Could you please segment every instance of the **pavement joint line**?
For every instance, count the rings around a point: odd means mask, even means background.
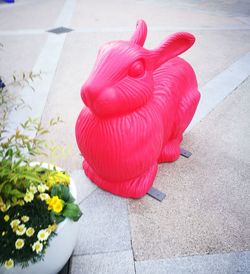
[[[228,30],[229,31],[250,30],[250,26],[242,27],[243,26],[219,27],[173,27],[160,27],[155,26],[157,27],[151,27],[147,30],[150,32],[163,31],[184,31],[182,30],[191,31],[224,31]],[[89,28],[75,29],[75,32],[85,33],[108,32],[133,32],[135,28],[129,27],[120,27],[118,28]]]
[[[22,30],[22,29],[20,30],[6,30],[0,31],[0,36],[11,36],[28,35],[39,35],[47,33],[45,29],[26,29]]]
[[[127,214],[128,224],[128,228],[129,232],[130,240],[131,249],[130,249],[132,253],[133,259],[134,272],[136,273],[135,258],[135,254],[132,241],[132,237],[131,224],[129,214],[129,205],[128,200],[129,202],[128,198],[126,202],[127,208],[126,206]]]
[[[97,188],[94,190],[88,195],[82,199],[81,200],[79,203],[78,201],[78,205],[80,205],[85,201],[91,196],[99,189]]]
[[[236,254],[241,254],[245,253],[250,255],[250,250],[242,250],[240,251],[233,251],[227,252],[215,253],[200,255],[199,254],[193,255],[181,256],[171,257],[159,259],[140,260],[135,261],[137,262],[141,262],[160,261],[173,261],[177,259],[184,259],[200,257],[211,257],[219,255],[228,255],[233,254],[238,255]]]
[[[156,274],[165,273],[184,273],[182,272],[185,268],[186,273],[236,273],[230,269],[231,272],[227,272],[231,262],[236,268],[237,273],[245,273],[249,273],[246,265],[250,258],[250,251],[246,250],[247,251],[240,251],[224,253],[220,253],[204,255],[199,255],[189,256],[177,257],[162,259],[155,259],[140,261],[136,261],[137,272],[141,274],[146,270],[146,273],[153,273],[149,271],[154,269]],[[244,267],[243,272],[239,270],[240,266]],[[215,271],[216,267],[220,272]]]
[[[220,28],[214,27],[159,27],[151,27],[149,28],[149,32],[159,32],[184,31],[182,30],[189,31],[237,31],[250,30],[250,26],[248,25],[245,27],[240,26],[218,27]],[[133,32],[135,28],[125,27],[121,27],[119,28],[91,28],[75,29],[71,32],[74,33],[108,33],[117,33],[129,32]],[[48,31],[45,29],[21,29],[19,30],[0,30],[0,36],[8,36],[29,35],[40,35],[45,33]],[[54,26],[55,27],[64,26],[68,26],[69,28],[69,22],[68,17],[66,21],[64,24],[62,19],[58,20]]]
[[[125,252],[131,251],[131,249],[123,249],[121,250],[113,250],[102,252],[85,253],[83,254],[72,254],[72,257],[76,257],[91,256],[99,255],[112,254],[120,253]]]
[[[189,132],[192,128],[209,114],[213,110],[230,94],[237,89],[237,87],[241,84],[247,79],[250,74],[250,52],[248,52],[231,65],[226,69],[217,75],[200,89],[201,95],[201,99],[200,101],[194,117],[190,124],[185,132],[185,134]]]
[[[32,70],[35,74],[40,71],[42,72],[42,80],[38,80],[34,81],[32,85],[36,92],[31,93],[29,87],[24,88],[22,91],[22,98],[29,108],[18,109],[18,112],[12,111],[9,116],[9,126],[10,132],[13,132],[21,123],[25,121],[30,117],[35,117],[41,119],[43,114],[44,109],[46,104],[48,95],[51,88],[54,77],[63,47],[66,36],[66,34],[61,34],[60,36],[48,33],[48,37]],[[64,25],[68,25],[73,14],[75,4],[75,0],[67,0],[64,5],[60,14],[56,21],[55,26],[62,23],[65,18]],[[36,134],[32,131],[29,136],[33,136]]]

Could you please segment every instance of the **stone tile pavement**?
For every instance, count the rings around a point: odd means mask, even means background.
[[[71,274],[88,273],[250,273],[249,188],[250,177],[249,146],[250,132],[249,116],[250,102],[249,94],[250,84],[250,5],[248,0],[234,1],[210,1],[116,0],[98,1],[60,0],[16,0],[14,5],[0,2],[0,43],[4,45],[0,49],[0,74],[6,81],[13,72],[27,71],[42,72],[41,78],[34,81],[35,93],[28,90],[22,91],[22,96],[32,107],[9,117],[14,129],[16,124],[30,115],[39,117],[45,122],[58,115],[65,121],[61,126],[52,130],[49,138],[68,148],[69,153],[67,157],[58,161],[58,165],[69,170],[77,185],[79,202],[84,214],[80,222],[80,234],[71,262]],[[184,137],[183,146],[194,153],[190,159],[180,158],[176,163],[160,165],[159,171],[153,186],[167,194],[166,199],[160,203],[147,196],[139,200],[126,199],[114,196],[99,189],[88,180],[81,169],[81,159],[74,138],[74,127],[77,116],[83,106],[79,93],[80,88],[92,68],[99,46],[107,41],[118,39],[127,39],[131,36],[138,18],[143,18],[148,22],[149,31],[146,43],[146,48],[155,48],[167,34],[177,31],[190,31],[197,37],[196,45],[182,56],[192,64],[196,72],[202,96],[202,101],[194,119]],[[61,34],[48,33],[47,30],[62,26],[72,28],[72,32]]]

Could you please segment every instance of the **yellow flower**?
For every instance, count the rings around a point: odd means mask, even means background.
[[[56,203],[60,200],[58,196],[53,196],[53,197],[48,199],[47,202],[49,211],[50,210],[51,210]]]
[[[49,233],[44,229],[43,229],[39,231],[37,235],[37,236],[40,241],[44,241],[48,239],[49,235]]]
[[[25,223],[29,221],[29,217],[25,215],[21,217],[21,220]]]
[[[57,196],[53,196],[53,197],[48,199],[47,201],[47,205],[48,204],[50,208],[48,209],[52,209],[54,203],[55,204],[59,199],[59,197]]]
[[[42,201],[46,201],[51,197],[46,193],[41,193],[39,196]]]
[[[32,250],[36,252],[37,253],[41,252],[43,248],[43,244],[38,241],[36,241],[32,246]]]
[[[19,219],[15,219],[11,221],[13,222],[10,223],[10,225],[14,232],[17,230],[20,223],[20,220]]]
[[[6,206],[6,205],[3,200],[1,196],[0,197],[0,210],[3,212],[7,210],[5,210]]]
[[[4,203],[4,201],[0,195],[0,210],[3,212],[7,211],[10,207],[10,204],[8,204]]]
[[[45,191],[49,189],[47,185],[43,184],[39,184],[37,188],[40,193],[44,193]]]
[[[32,183],[29,188],[29,191],[34,194],[38,191],[37,190],[36,185],[35,187]]]
[[[2,235],[3,237],[6,233],[4,230],[2,233]]]
[[[5,268],[8,269],[12,268],[14,265],[14,261],[11,259],[7,260],[6,260],[4,264]]]
[[[33,193],[28,191],[29,192],[26,192],[24,199],[26,203],[27,201],[27,203],[32,201],[34,198],[34,194]]]
[[[57,229],[57,224],[55,223],[53,224],[48,226],[48,228],[46,229],[49,234],[50,234]]]
[[[55,184],[57,183],[61,183],[65,185],[68,185],[70,183],[70,179],[69,175],[63,173],[63,172],[58,171],[54,173],[49,175],[47,183],[50,188]]]
[[[62,211],[64,203],[64,201],[58,198],[60,197],[57,196],[53,196],[53,197],[47,200],[48,207],[48,211],[49,210],[53,209],[54,212],[59,213]]]
[[[26,230],[26,228],[24,224],[20,224],[22,225],[18,225],[16,232],[17,235],[21,235],[25,234]]]
[[[22,249],[24,245],[24,240],[19,238],[19,239],[16,240],[15,245],[16,249]]]
[[[63,201],[61,200],[57,202],[53,207],[53,211],[57,213],[60,213],[62,211],[63,207]]]
[[[26,234],[29,238],[30,237],[34,234],[35,231],[34,228],[30,227],[26,230]]]
[[[9,215],[5,215],[4,218],[5,222],[8,222],[10,218]]]
[[[23,206],[25,204],[23,200],[19,200],[15,203],[18,205]]]

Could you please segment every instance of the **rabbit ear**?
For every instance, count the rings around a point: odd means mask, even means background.
[[[168,60],[175,57],[189,49],[194,43],[195,42],[195,38],[192,34],[185,32],[179,32],[170,36],[161,44],[159,48],[149,51],[151,52],[153,67],[156,68]]]
[[[130,40],[130,41],[132,44],[136,44],[142,46],[143,46],[147,35],[147,26],[144,20],[141,19],[137,21],[136,29],[133,35]]]

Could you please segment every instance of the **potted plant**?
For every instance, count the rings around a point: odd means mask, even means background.
[[[34,162],[35,157],[45,155],[48,146],[43,136],[49,132],[39,120],[29,118],[26,122],[21,124],[12,134],[8,133],[8,128],[6,122],[10,104],[6,99],[8,96],[8,88],[1,82],[0,89],[0,96],[1,108],[0,115],[0,202],[0,273],[33,273],[54,274],[60,271],[69,258],[72,252],[76,242],[78,229],[77,222],[82,214],[80,208],[75,202],[76,196],[76,189],[73,181],[67,172],[51,164],[45,163]],[[59,118],[50,121],[50,127],[60,122]],[[30,132],[35,132],[35,134],[30,134]]]

